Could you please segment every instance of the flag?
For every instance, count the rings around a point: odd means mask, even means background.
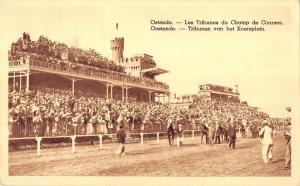
[[[286,107],[287,112],[291,112],[291,107]]]
[[[116,30],[118,30],[118,23],[116,23]]]

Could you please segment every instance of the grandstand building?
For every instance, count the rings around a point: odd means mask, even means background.
[[[69,90],[74,94],[80,93],[91,94],[110,99],[115,99],[125,101],[131,100],[153,102],[157,96],[164,95],[169,96],[170,93],[168,85],[155,79],[156,76],[169,71],[158,68],[152,56],[146,54],[138,55],[128,58],[123,58],[124,44],[124,38],[116,38],[111,41],[112,57],[112,61],[93,50],[86,50],[74,47],[70,47],[63,43],[50,40],[42,35],[37,41],[31,41],[29,34],[23,32],[23,36],[17,41],[12,43],[9,53],[9,86],[10,90],[34,90],[37,88],[57,88]]]
[[[199,88],[198,95],[203,98],[211,100],[231,101],[236,102],[240,102],[239,95],[238,87],[239,86],[235,85],[235,90],[233,90],[233,88],[217,85],[207,84],[203,84],[205,85],[199,85]]]

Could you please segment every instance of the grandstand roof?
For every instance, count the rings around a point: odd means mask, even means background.
[[[153,67],[155,68],[150,68],[142,70],[141,71],[142,74],[146,74],[147,73],[152,75],[156,75],[154,76],[166,73],[170,72],[168,71],[158,67]]]

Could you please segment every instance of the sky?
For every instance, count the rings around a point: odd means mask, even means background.
[[[40,34],[46,36],[50,39],[72,45],[77,39],[79,48],[94,49],[106,57],[111,58],[110,40],[116,37],[125,37],[125,45],[124,56],[129,57],[135,54],[147,53],[153,56],[157,66],[170,71],[156,78],[160,81],[168,82],[171,92],[177,95],[188,94],[197,94],[199,85],[208,83],[233,87],[237,84],[243,101],[247,101],[249,105],[256,106],[273,115],[277,114],[282,115],[286,106],[294,106],[299,94],[298,87],[299,83],[297,49],[295,42],[296,28],[295,11],[291,8],[293,4],[289,1],[255,2],[228,1],[224,3],[220,1],[187,1],[183,3],[179,1],[167,1],[163,3],[156,1],[140,3],[133,1],[122,2],[114,1],[83,1],[75,3],[70,1],[37,1],[10,1],[0,9],[3,15],[0,19],[5,23],[2,34],[3,48],[1,55],[6,55],[11,43],[21,37],[24,31],[31,35],[32,40],[37,40]],[[155,32],[150,30],[150,20],[170,20],[174,22],[195,19],[211,21],[234,20],[248,21],[257,20],[281,21],[285,24],[278,26],[267,26],[265,32],[190,32],[186,31],[166,32]],[[114,29],[117,22],[119,26],[119,30]]]

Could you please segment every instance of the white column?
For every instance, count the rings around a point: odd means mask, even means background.
[[[106,98],[109,99],[108,95],[109,93],[109,84],[106,84]]]
[[[127,84],[125,88],[126,92],[126,104],[128,101],[128,89]]]
[[[28,69],[26,80],[26,92],[29,92],[29,79],[30,73]]]
[[[192,130],[192,135],[193,145],[195,142],[194,130]]]
[[[102,135],[98,135],[99,139],[99,149],[102,150],[103,149],[102,138],[103,136]]]
[[[145,134],[141,133],[141,145],[143,145],[143,135]]]
[[[40,146],[42,138],[40,137],[36,137],[35,139],[37,142],[37,156],[40,156]]]
[[[159,132],[157,132],[157,142],[155,143],[159,144]]]
[[[149,93],[149,102],[151,105],[151,95],[152,91],[148,91]]]
[[[72,144],[72,153],[75,153],[76,152],[75,143],[76,136],[71,136]]]
[[[122,87],[122,102],[124,102],[124,87],[122,85],[121,89]]]
[[[73,77],[72,79],[72,93],[74,96],[74,85],[75,81]]]
[[[15,79],[15,72],[13,72],[13,91],[15,91],[15,82],[16,84]]]
[[[111,83],[110,90],[111,90],[110,95],[111,99],[113,99],[113,85]]]
[[[22,86],[22,77],[20,72],[19,85],[19,89],[21,92]]]

